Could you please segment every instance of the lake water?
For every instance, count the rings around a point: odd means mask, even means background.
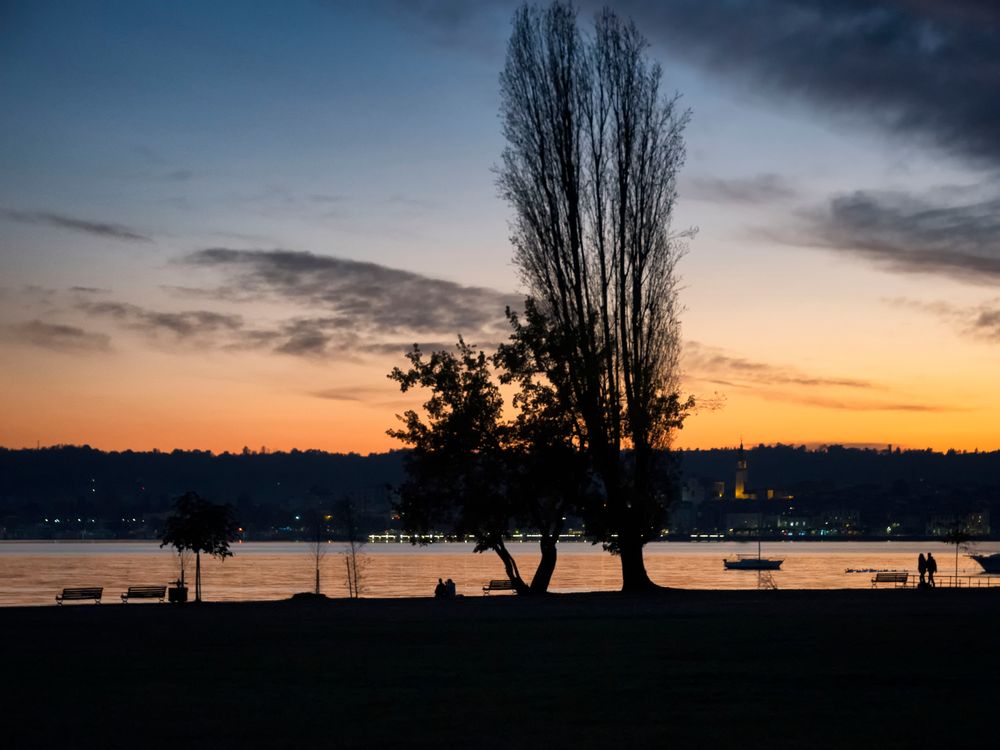
[[[104,586],[104,602],[116,602],[129,585],[164,584],[178,578],[178,555],[154,542],[58,542],[0,542],[0,606],[54,604],[54,595],[68,586]],[[771,574],[777,588],[870,588],[871,573],[846,573],[847,569],[893,569],[915,571],[918,553],[933,552],[939,563],[939,577],[955,573],[954,547],[939,543],[867,542],[779,542],[763,544],[763,556],[784,559],[782,569]],[[478,597],[487,580],[506,577],[495,553],[475,554],[468,544],[445,543],[419,548],[404,544],[370,544],[363,549],[362,595],[369,597],[400,597],[431,596],[438,577],[455,579],[459,593]],[[250,543],[233,545],[234,556],[222,562],[203,557],[203,597],[209,600],[224,601],[282,599],[313,588],[314,568],[311,545],[303,543]],[[722,558],[735,554],[756,554],[756,543],[653,543],[646,546],[646,565],[652,580],[666,586],[697,589],[757,588],[760,584],[756,572],[723,570]],[[561,592],[617,590],[621,583],[619,561],[590,544],[568,543],[559,546],[559,560],[550,590]],[[321,566],[321,587],[328,596],[346,596],[344,544],[327,543]],[[529,579],[538,560],[537,548],[528,542],[510,545],[524,578]],[[980,576],[981,568],[962,551],[958,560],[958,575]],[[987,552],[1000,551],[1000,542],[977,544],[974,551]],[[186,577],[193,586],[193,561]]]

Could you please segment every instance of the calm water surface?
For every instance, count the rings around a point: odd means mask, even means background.
[[[104,602],[116,602],[129,585],[165,584],[178,577],[178,556],[154,542],[59,542],[0,542],[0,606],[54,604],[54,596],[65,586],[104,586]],[[772,574],[777,588],[869,588],[872,574],[844,572],[856,568],[915,570],[918,553],[932,551],[939,562],[939,576],[955,573],[954,547],[938,543],[780,542],[763,544],[763,556],[785,559],[781,569]],[[493,553],[475,554],[467,544],[438,544],[419,549],[406,544],[377,544],[364,547],[362,595],[372,597],[431,596],[438,577],[455,579],[459,593],[477,597],[487,580],[505,577],[502,565]],[[203,558],[203,594],[206,599],[221,601],[282,599],[313,588],[314,570],[311,545],[303,543],[246,543],[233,546],[234,556],[222,562]],[[756,543],[653,543],[646,547],[647,570],[655,582],[677,588],[714,589],[757,588],[759,578],[755,572],[723,570],[722,559],[730,554],[756,554]],[[560,544],[559,559],[551,589],[560,592],[615,590],[621,586],[619,561],[589,544]],[[323,592],[331,596],[346,596],[344,544],[326,544],[320,572]],[[539,558],[536,546],[527,543],[510,545],[523,575],[529,579]],[[957,563],[959,575],[979,575],[980,567],[962,552]],[[987,543],[976,546],[976,551],[1000,551],[1000,545]],[[188,572],[188,582],[193,585],[193,563]]]

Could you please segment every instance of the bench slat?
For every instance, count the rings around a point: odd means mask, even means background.
[[[491,581],[485,586],[483,586],[484,595],[488,595],[491,591],[506,590],[514,590],[514,584],[508,579],[496,579]]]
[[[124,603],[130,599],[153,598],[163,600],[166,596],[166,585],[162,586],[129,586],[128,591],[120,595]]]
[[[871,580],[871,582],[873,587],[880,583],[907,584],[909,577],[909,572],[896,572],[890,571],[888,572],[878,572]]]
[[[61,594],[56,595],[56,601],[60,604],[64,601],[75,601],[91,599],[99,602],[102,597],[103,591],[103,587],[77,587],[75,588],[64,588]]]

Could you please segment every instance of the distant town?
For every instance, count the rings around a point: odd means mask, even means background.
[[[0,539],[157,540],[174,498],[190,488],[216,501],[233,503],[244,541],[286,541],[346,538],[339,511],[348,502],[366,542],[414,542],[403,532],[394,508],[394,488],[403,480],[405,450],[365,456],[314,451],[269,452],[265,449],[219,454],[203,451],[104,452],[85,446],[60,446],[30,450],[0,449]],[[663,489],[673,494],[661,539],[681,541],[712,541],[756,539],[835,540],[942,539],[958,533],[973,539],[998,539],[990,520],[1000,512],[1000,453],[858,448],[831,445],[815,449],[778,445],[676,452],[680,480]],[[585,540],[582,524],[569,517],[563,540]],[[512,541],[533,539],[532,529],[510,529]],[[442,534],[433,534],[429,541],[449,540]]]

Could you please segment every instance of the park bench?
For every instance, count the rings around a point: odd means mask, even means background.
[[[514,584],[508,579],[496,579],[490,581],[488,584],[482,587],[484,595],[489,595],[490,592],[495,591],[510,591],[514,590]]]
[[[901,585],[905,586],[908,580],[909,573],[905,572],[890,571],[886,572],[878,572],[871,580],[873,589],[880,583],[891,583],[895,586]]]
[[[82,587],[78,588],[64,588],[61,594],[57,594],[55,598],[58,605],[62,605],[64,601],[70,601],[93,600],[98,604],[100,603],[103,591],[103,587]]]
[[[122,603],[126,603],[131,599],[157,599],[162,603],[166,595],[166,585],[162,586],[130,586],[126,592],[121,594]]]

